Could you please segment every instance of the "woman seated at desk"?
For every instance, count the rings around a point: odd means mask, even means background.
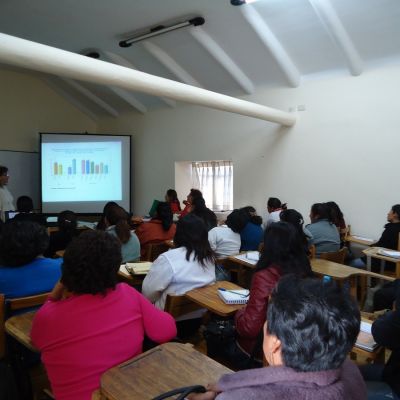
[[[264,232],[262,226],[262,217],[258,216],[255,208],[251,206],[247,206],[240,209],[246,213],[248,219],[247,223],[240,233],[241,241],[241,251],[254,251],[258,250],[261,243],[263,239]]]
[[[117,205],[113,205],[108,208],[105,215],[106,232],[118,238],[121,244],[122,262],[128,262],[135,261],[140,259],[140,243],[135,233],[132,232],[128,222],[130,218],[127,212],[121,207]]]
[[[236,347],[231,349],[230,356],[238,368],[248,367],[248,363],[250,355],[258,355],[257,342],[265,320],[266,311],[269,297],[276,284],[282,276],[290,273],[294,274],[299,278],[312,275],[310,263],[306,253],[304,243],[296,228],[291,224],[284,222],[277,222],[272,224],[266,229],[264,237],[264,248],[254,274],[250,290],[250,296],[247,305],[236,313],[235,318],[235,323],[237,336]]]
[[[157,309],[136,290],[124,283],[118,283],[117,273],[121,263],[121,247],[118,239],[100,231],[83,232],[65,251],[61,282],[56,285],[48,300],[37,313],[33,322],[31,334],[32,342],[40,351],[52,386],[52,390],[57,400],[90,400],[93,391],[99,387],[101,375],[108,369],[141,353],[144,335],[158,343],[163,343],[173,338],[176,334],[175,322],[170,315]]]
[[[225,375],[215,384],[209,385],[207,393],[188,395],[189,400],[241,400],[246,399],[269,400],[326,400],[365,400],[367,396],[365,384],[356,365],[346,359],[357,338],[360,325],[360,313],[356,304],[352,298],[334,284],[326,284],[318,279],[309,279],[301,280],[292,275],[281,279],[272,293],[267,313],[264,318],[268,319],[263,328],[263,354],[269,366]]]
[[[164,309],[166,297],[168,293],[182,295],[195,288],[202,287],[215,282],[215,257],[208,241],[207,231],[206,227],[201,219],[191,213],[178,221],[174,240],[175,248],[168,251],[162,254],[155,260],[143,282],[142,289],[142,293],[160,309]]]
[[[61,276],[61,267],[62,259],[52,259],[43,257],[43,253],[47,249],[49,242],[49,238],[45,227],[34,222],[28,221],[11,221],[3,225],[0,236],[0,293],[4,294],[6,298],[24,297],[49,292]]]
[[[149,221],[140,224],[135,231],[141,246],[141,254],[143,258],[146,254],[149,244],[163,242],[167,240],[171,240],[174,238],[176,230],[176,226],[173,222],[173,215],[170,206],[167,202],[159,202],[157,206],[156,216]]]
[[[180,202],[178,198],[177,193],[174,189],[168,189],[165,196],[165,202],[167,202],[170,207],[172,213],[175,214],[180,214],[181,210]]]
[[[305,226],[312,235],[311,244],[315,245],[317,257],[320,253],[327,252],[335,252],[340,250],[340,236],[337,228],[331,219],[329,209],[325,203],[316,203],[312,205],[310,213],[311,224]]]

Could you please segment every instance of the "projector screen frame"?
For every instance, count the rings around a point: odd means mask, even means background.
[[[39,164],[39,208],[41,213],[46,216],[56,215],[60,212],[47,212],[43,213],[42,182],[42,135],[53,135],[60,136],[64,135],[69,136],[77,136],[85,137],[96,136],[100,138],[107,137],[121,137],[128,138],[129,144],[129,173],[128,180],[129,184],[128,199],[129,206],[127,210],[131,214],[131,205],[132,195],[131,191],[132,187],[132,136],[128,134],[104,134],[84,132],[80,133],[75,132],[71,133],[65,132],[39,132],[39,158],[38,156]],[[98,216],[102,215],[102,212],[77,212],[73,211],[79,216]],[[105,204],[109,201],[115,201],[113,200],[105,200],[104,203]]]

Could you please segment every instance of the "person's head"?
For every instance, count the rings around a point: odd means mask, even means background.
[[[283,210],[280,214],[280,220],[284,222],[287,222],[293,225],[295,228],[299,230],[299,232],[303,232],[303,227],[304,221],[302,215],[297,211],[293,209],[286,209],[288,210]]]
[[[294,273],[301,277],[304,277],[312,274],[310,265],[303,239],[298,230],[291,224],[287,222],[277,222],[269,225],[266,229],[264,235],[264,248],[257,265],[257,269],[261,269],[268,268],[273,265],[277,266],[281,271],[282,275],[290,273]]]
[[[280,200],[277,198],[270,197],[268,200],[267,205],[267,209],[269,213],[281,209],[286,209],[286,203],[284,203],[282,204]]]
[[[240,209],[234,209],[228,216],[226,221],[226,225],[234,232],[236,233],[240,233],[245,227],[249,219],[248,218],[248,214],[244,211]]]
[[[340,208],[337,203],[333,201],[328,201],[330,202],[325,203],[328,209],[328,210],[330,217],[330,218],[333,223],[338,225],[343,218],[343,214]]]
[[[49,243],[49,237],[45,227],[34,222],[28,221],[17,221],[11,220],[3,226],[0,236],[0,255],[3,265],[12,266],[21,266],[29,263],[39,256],[43,254],[48,247]]]
[[[329,208],[327,207],[326,203],[316,203],[312,205],[310,212],[310,219],[312,223],[316,222],[323,219],[327,219],[327,220],[331,221],[331,217],[329,212]]]
[[[191,189],[189,194],[187,196],[187,201],[191,204],[193,204],[194,199],[201,197],[202,198],[203,196],[201,191],[197,189]]]
[[[393,206],[392,207],[390,210],[387,215],[387,221],[391,223],[396,223],[400,222],[400,204],[397,204]]]
[[[263,349],[266,359],[270,365],[284,365],[300,372],[312,372],[336,369],[341,366],[356,341],[360,325],[360,313],[357,305],[347,292],[333,282],[326,283],[322,280],[316,279],[299,279],[295,276],[289,275],[280,279],[270,298],[267,313],[267,321],[265,325]]]
[[[206,205],[204,198],[202,196],[200,197],[194,197],[191,203],[192,205],[192,211],[195,211],[199,213],[202,211],[207,208]]]
[[[116,202],[112,201],[109,201],[111,202],[107,202],[104,206],[103,211],[103,216],[105,216],[108,210],[112,208],[117,206],[118,208],[119,206]]]
[[[157,206],[157,210],[156,219],[157,219],[161,220],[162,226],[165,231],[169,230],[173,222],[173,214],[170,206],[169,203],[165,202],[159,202]]]
[[[115,226],[115,231],[120,241],[124,244],[128,242],[131,236],[130,227],[128,222],[129,216],[127,212],[121,207],[117,205],[113,205],[108,207],[106,211],[105,216],[106,225],[111,226]]]
[[[58,216],[57,221],[58,226],[60,231],[67,233],[72,234],[74,233],[77,227],[77,217],[76,215],[73,211],[67,210],[61,212]]]
[[[177,192],[173,189],[168,189],[165,196],[165,201],[168,202],[174,202],[178,201],[178,199]]]
[[[121,254],[121,245],[117,238],[102,231],[86,231],[73,240],[66,249],[63,260],[61,281],[69,291],[78,294],[105,294],[108,289],[114,289],[118,281],[117,274],[122,261]]]
[[[28,196],[19,196],[16,203],[17,207],[17,211],[20,212],[24,213],[28,213],[32,212],[34,207],[33,204],[33,200]]]
[[[5,166],[0,166],[0,187],[8,184],[9,178],[8,172],[8,168]]]
[[[262,219],[261,217],[257,215],[257,213],[256,209],[252,206],[247,206],[243,207],[239,210],[243,210],[248,216],[248,220],[254,224],[257,225],[261,225],[262,223]]]
[[[214,255],[208,240],[208,232],[205,223],[198,217],[190,213],[179,220],[177,223],[176,231],[174,241],[176,247],[185,247],[187,251],[186,254],[186,258],[188,261],[192,252],[193,252],[195,258],[203,265],[205,265],[207,261],[214,261]]]

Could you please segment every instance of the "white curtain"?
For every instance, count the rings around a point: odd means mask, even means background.
[[[215,211],[229,210],[233,210],[233,165],[231,161],[209,161],[205,162],[192,162],[192,186],[202,191],[207,207],[208,207]]]

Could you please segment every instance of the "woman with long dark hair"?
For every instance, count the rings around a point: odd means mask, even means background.
[[[135,232],[140,242],[141,248],[141,255],[143,256],[146,254],[149,244],[163,242],[174,238],[176,230],[176,226],[173,222],[173,216],[170,205],[166,202],[158,202],[156,214],[150,221],[141,223],[137,228]]]
[[[169,205],[173,214],[178,214],[181,212],[181,208],[179,198],[178,200],[177,192],[173,189],[168,189],[165,196],[165,203],[166,201]]]
[[[203,197],[197,197],[193,199],[192,204],[192,209],[191,213],[195,215],[201,219],[204,223],[205,224],[208,231],[209,231],[217,226],[217,218],[215,213],[206,206],[205,201]]]
[[[214,254],[210,246],[208,239],[207,230],[202,220],[194,215],[190,214],[178,221],[174,241],[176,248],[162,254],[155,260],[149,272],[143,282],[142,289],[142,293],[153,302],[159,309],[164,309],[166,297],[168,293],[173,293],[179,295],[183,294],[190,290],[207,285],[215,281],[215,261]]]
[[[282,203],[279,198],[270,197],[267,203],[267,207],[268,215],[264,223],[264,228],[268,227],[271,223],[280,221],[280,213],[281,211],[286,209],[287,208],[287,204],[286,203]]]
[[[247,206],[240,209],[247,215],[247,223],[244,228],[240,233],[241,241],[241,246],[240,250],[245,251],[258,250],[259,246],[263,239],[263,234],[264,232],[261,226],[262,224],[262,217],[258,216],[255,208],[251,206]]]
[[[106,232],[118,238],[121,244],[122,262],[126,262],[138,260],[140,257],[140,243],[135,233],[131,231],[129,223],[129,214],[121,207],[117,205],[114,205],[107,208],[105,215],[105,223],[107,227]]]
[[[245,365],[251,354],[256,350],[257,340],[264,324],[269,297],[276,284],[283,275],[290,274],[294,274],[300,278],[312,275],[311,267],[306,252],[302,238],[296,228],[291,224],[284,222],[277,222],[270,225],[266,230],[264,236],[264,248],[254,274],[250,290],[250,295],[246,307],[238,311],[235,316],[235,322],[237,337],[237,348],[233,356],[233,361],[236,362],[238,367]]]

